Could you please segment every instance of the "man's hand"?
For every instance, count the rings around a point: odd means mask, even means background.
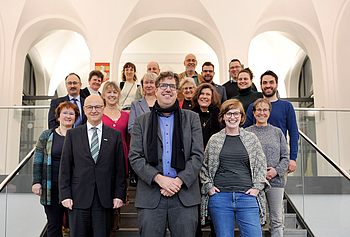
[[[174,178],[164,176],[160,174],[157,174],[154,179],[154,181],[162,188],[160,189],[164,189],[168,194],[173,195],[178,192],[181,188],[182,182],[182,180],[178,178],[178,177],[174,179]]]
[[[37,195],[40,196],[41,196],[42,192],[42,187],[40,183],[35,183],[37,184],[32,185],[32,192]]]
[[[164,189],[160,189],[161,194],[166,197],[170,197],[174,195],[174,194],[168,192]]]
[[[73,200],[71,199],[65,199],[62,201],[62,205],[67,208],[71,210],[72,210],[73,202]]]
[[[288,173],[291,173],[295,171],[297,167],[296,161],[294,160],[290,160],[289,163],[288,169]]]
[[[124,205],[122,200],[118,198],[114,198],[113,201],[113,209],[116,209],[122,207]]]
[[[267,171],[266,176],[267,180],[271,180],[273,178],[277,175],[277,172],[275,168],[271,167],[267,167]]]
[[[251,188],[245,193],[253,196],[257,196],[259,192],[259,190],[257,189]]]

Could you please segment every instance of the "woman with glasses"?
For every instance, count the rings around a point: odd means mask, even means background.
[[[179,92],[177,96],[179,103],[180,108],[185,109],[189,109],[190,111],[193,107],[192,100],[191,100],[193,96],[196,89],[196,85],[194,79],[190,77],[184,77],[181,81],[179,87]]]
[[[267,169],[266,178],[270,183],[271,187],[266,188],[265,192],[266,194],[269,214],[271,233],[271,237],[279,237],[283,236],[283,199],[285,183],[286,182],[285,177],[289,163],[289,156],[287,144],[285,137],[280,129],[269,124],[267,122],[270,115],[271,108],[271,104],[268,99],[262,98],[255,101],[253,107],[253,113],[256,120],[256,124],[249,127],[246,130],[254,133],[260,141],[267,161]]]
[[[205,148],[210,137],[215,133],[219,131],[221,127],[218,118],[220,110],[219,108],[220,104],[220,97],[216,90],[214,86],[208,83],[201,83],[197,88],[194,94],[192,99],[193,107],[192,111],[198,113],[201,122],[204,148]]]
[[[65,209],[59,202],[58,187],[58,177],[62,150],[66,132],[73,127],[74,123],[79,116],[79,110],[77,106],[70,102],[66,101],[59,104],[55,111],[55,116],[59,125],[57,128],[46,130],[42,132],[36,145],[33,164],[33,179],[32,192],[40,197],[40,201],[44,208],[47,218],[48,225],[47,226],[47,237],[62,237],[62,233],[63,217]]]
[[[120,87],[121,91],[120,96],[120,107],[124,110],[130,110],[131,106],[131,103],[135,100],[141,98],[141,95],[139,89],[138,90],[139,85],[137,84],[136,67],[133,63],[129,62],[128,62],[123,66],[122,75],[122,82],[120,82]]]
[[[264,209],[262,205],[265,203],[263,190],[265,186],[266,168],[266,160],[259,141],[256,135],[241,128],[245,120],[245,113],[242,105],[237,99],[230,99],[223,103],[220,110],[219,119],[225,127],[219,132],[213,135],[210,139],[205,150],[204,159],[200,175],[202,186],[202,198],[201,209],[202,223],[204,223],[206,216],[210,215],[217,236],[224,237],[234,237],[234,232],[235,222],[236,220],[240,231],[240,236],[253,237],[257,237],[262,236],[261,224],[264,222]]]
[[[102,119],[103,124],[115,130],[120,132],[122,140],[122,143],[125,160],[125,174],[128,174],[129,168],[128,156],[129,150],[129,140],[128,127],[129,113],[125,111],[119,110],[119,99],[121,92],[119,88],[116,83],[111,81],[107,81],[104,85],[101,96],[104,101],[105,105],[104,112]],[[112,229],[112,232],[116,232],[119,227],[119,219],[120,209],[116,209],[114,213],[114,221]]]

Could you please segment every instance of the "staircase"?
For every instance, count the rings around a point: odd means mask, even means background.
[[[128,190],[129,204],[121,208],[121,218],[120,229],[116,232],[114,236],[110,237],[135,237],[139,236],[137,218],[137,211],[134,204],[136,189],[135,187],[129,187]],[[298,221],[295,213],[287,213],[287,200],[284,200],[285,218],[285,222],[284,237],[307,237],[307,230],[301,228],[301,226]],[[203,233],[203,237],[210,237],[210,227],[206,227],[202,229]],[[270,237],[270,233],[268,229],[268,224],[263,227],[263,237]],[[237,227],[235,229],[235,236],[239,236],[239,231]],[[170,232],[168,231],[166,235],[170,237]]]

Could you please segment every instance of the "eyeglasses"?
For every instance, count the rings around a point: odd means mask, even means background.
[[[72,85],[76,86],[77,85],[80,83],[76,81],[69,81],[67,82],[66,83],[66,84],[71,86]]]
[[[96,111],[101,111],[102,110],[104,106],[100,105],[92,106],[88,105],[83,107],[89,112],[93,111],[94,108]]]
[[[255,111],[258,113],[267,113],[271,110],[267,109],[256,109]]]
[[[228,117],[232,117],[232,116],[237,118],[238,117],[242,114],[239,112],[227,112],[225,115]]]
[[[159,87],[160,89],[165,90],[169,87],[170,89],[174,91],[175,89],[176,91],[176,85],[175,84],[161,83],[160,82]]]

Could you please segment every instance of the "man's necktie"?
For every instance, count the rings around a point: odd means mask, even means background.
[[[77,106],[79,111],[80,111],[80,115],[79,115],[74,124],[74,127],[76,127],[81,124],[82,120],[82,114],[81,114],[82,112],[79,107],[78,104],[78,100],[76,98],[72,98],[73,103]]]
[[[92,157],[94,160],[96,164],[99,152],[99,141],[98,137],[97,128],[95,127],[90,128],[93,129],[93,134],[91,140],[91,148],[90,148]]]

